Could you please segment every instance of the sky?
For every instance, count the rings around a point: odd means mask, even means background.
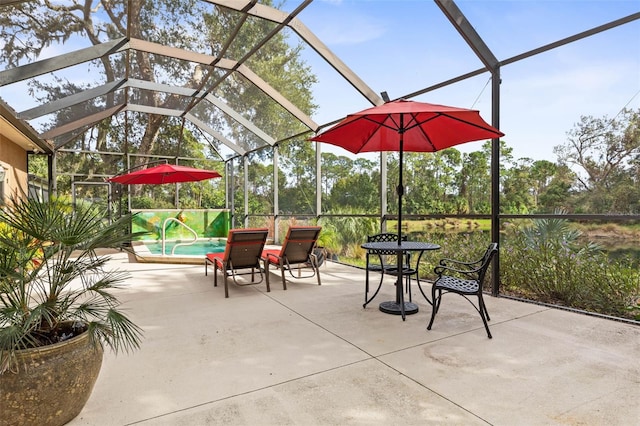
[[[640,19],[632,22],[501,68],[501,113],[500,128],[506,135],[502,138],[513,151],[514,158],[557,161],[553,147],[567,142],[567,133],[585,116],[614,118],[624,108],[640,109]],[[297,16],[312,31],[377,93],[386,91],[393,100],[482,67],[481,63],[432,0],[316,0]],[[456,4],[498,60],[503,60],[640,11],[640,0],[599,0],[583,1],[571,0],[513,1],[457,0]],[[324,124],[372,106],[314,52],[309,49],[304,56],[320,79],[313,92],[319,109],[313,117],[318,124]],[[477,109],[486,121],[491,122],[491,75],[484,74],[414,98],[419,101]],[[479,150],[481,141],[458,146],[461,151]],[[288,1],[289,11],[300,3]],[[347,151],[336,148],[338,154],[347,155]]]
[[[502,139],[512,148],[514,158],[557,161],[553,147],[567,143],[567,134],[584,116],[615,118],[624,107],[640,110],[640,19],[501,68],[499,129],[506,134]],[[296,17],[376,93],[386,91],[391,99],[401,98],[431,86],[481,68],[482,64],[433,0],[315,0]],[[500,61],[624,17],[640,12],[640,0],[455,0],[456,4],[496,58]],[[314,101],[319,106],[312,118],[321,125],[337,121],[350,113],[370,108],[371,104],[350,85],[312,49],[308,48],[301,54],[319,80],[313,88]],[[489,72],[413,98],[420,101],[479,110],[484,119],[491,123],[491,84]],[[19,111],[35,106],[38,102],[23,95],[28,92],[27,81],[3,87],[1,96]],[[85,46],[70,43],[64,46],[49,46],[43,53],[42,59]],[[463,152],[479,150],[484,140],[457,146]],[[286,0],[281,9],[290,12],[300,5],[301,0]],[[322,149],[341,155],[351,155],[346,151],[324,143]],[[56,73],[61,76],[68,74],[77,82],[79,76],[75,67]],[[290,42],[297,43],[301,40],[290,30]],[[79,74],[89,80],[93,78],[90,74]],[[38,119],[30,123],[37,128]]]

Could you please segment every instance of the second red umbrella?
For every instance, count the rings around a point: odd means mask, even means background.
[[[167,164],[162,164],[150,168],[144,169],[129,173],[112,177],[107,181],[123,184],[160,184],[186,182],[191,182],[222,177],[217,171],[199,169],[183,166]]]

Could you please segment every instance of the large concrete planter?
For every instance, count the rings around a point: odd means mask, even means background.
[[[39,348],[24,350],[17,352],[19,372],[6,372],[0,375],[0,426],[25,425],[51,426],[63,425],[78,415],[89,398],[101,367],[103,355],[102,347],[93,345],[90,340],[87,332],[63,342]]]

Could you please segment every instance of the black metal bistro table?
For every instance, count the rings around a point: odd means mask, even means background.
[[[417,262],[416,269],[417,269],[423,252],[429,250],[436,250],[441,249],[439,245],[433,243],[406,241],[392,241],[388,242],[370,242],[360,245],[363,249],[375,251],[378,250],[396,252],[398,257],[397,265],[403,265],[403,257],[406,253],[415,252],[420,252]],[[406,315],[414,314],[418,312],[418,306],[411,302],[404,302],[403,286],[403,268],[399,267],[397,272],[396,291],[396,300],[381,302],[378,308],[383,312],[396,315],[401,315],[404,322]]]

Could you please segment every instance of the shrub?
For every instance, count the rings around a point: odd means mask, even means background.
[[[515,294],[536,300],[619,317],[639,318],[640,275],[634,267],[631,258],[612,259],[594,243],[577,243],[582,234],[571,227],[567,220],[559,219],[533,220],[531,225],[510,228],[504,236],[500,254],[501,258],[500,278],[502,291]]]

